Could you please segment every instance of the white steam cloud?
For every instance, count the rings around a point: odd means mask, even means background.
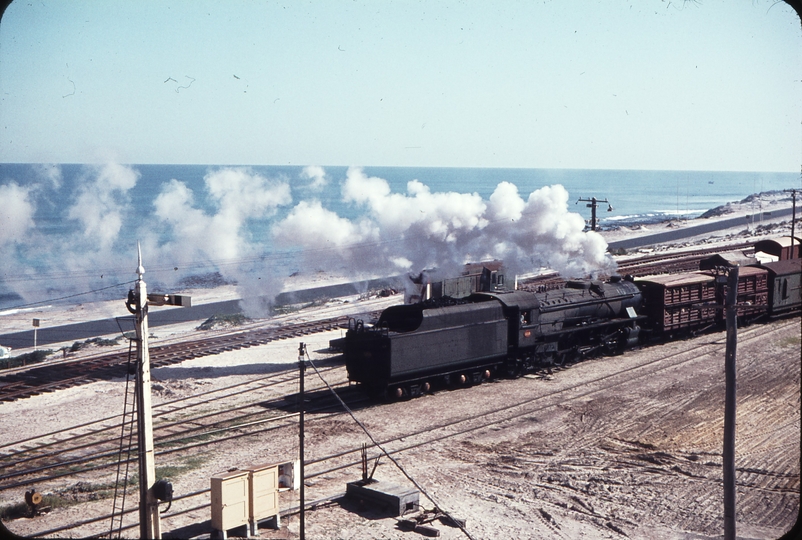
[[[310,165],[303,169],[300,176],[305,179],[312,180],[308,187],[313,190],[321,190],[329,183],[324,169],[320,166]]]
[[[224,168],[207,174],[204,179],[207,192],[215,204],[217,212],[208,214],[194,206],[194,193],[184,182],[174,179],[164,184],[154,203],[156,218],[171,231],[170,240],[159,245],[160,258],[175,264],[188,265],[199,261],[217,263],[223,275],[233,279],[241,278],[240,267],[230,264],[262,252],[260,245],[248,240],[245,225],[249,219],[261,219],[273,215],[278,207],[292,202],[289,185],[285,182],[273,181],[246,168]]]
[[[361,168],[348,169],[342,189],[343,200],[365,210],[365,217],[357,222],[341,217],[323,207],[318,201],[300,202],[287,217],[273,227],[274,237],[282,244],[303,246],[305,255],[319,267],[321,260],[349,268],[357,276],[373,275],[402,270],[416,272],[433,267],[456,276],[464,263],[495,258],[503,259],[509,271],[517,273],[533,271],[545,266],[555,269],[568,278],[614,270],[615,264],[606,252],[606,243],[598,233],[584,231],[584,219],[577,214],[568,211],[568,192],[560,185],[541,188],[531,193],[527,200],[522,199],[513,183],[501,182],[486,202],[480,195],[451,192],[436,193],[417,180],[408,181],[406,194],[393,193],[388,182],[380,178],[366,176]]]
[[[6,244],[18,242],[24,239],[28,230],[34,227],[33,215],[36,209],[29,197],[30,189],[19,186],[15,181],[0,186],[0,249]]]
[[[106,287],[119,279],[119,253],[117,244],[124,220],[131,215],[129,191],[136,185],[140,175],[134,168],[114,163],[103,165],[86,167],[81,170],[78,180],[79,186],[70,193],[58,193],[63,184],[61,168],[55,165],[38,165],[33,167],[33,180],[24,188],[13,182],[0,187],[0,230],[0,293],[5,294],[12,290],[22,297],[24,302],[34,302],[45,298]],[[33,219],[38,204],[46,209],[52,208],[52,215],[77,225],[65,227],[53,235],[39,228]],[[69,236],[63,229],[71,230]]]
[[[393,192],[387,180],[366,175],[362,168],[350,167],[340,185],[342,201],[353,210],[347,218],[324,206],[319,197],[293,202],[288,178],[270,179],[249,168],[226,167],[208,171],[200,193],[178,178],[165,181],[153,198],[149,214],[140,203],[136,215],[130,198],[142,175],[134,168],[110,162],[103,166],[82,168],[75,185],[65,185],[60,166],[36,165],[30,186],[11,180],[0,186],[0,287],[15,289],[27,302],[95,289],[134,279],[135,239],[141,239],[149,283],[169,286],[181,277],[218,271],[226,279],[238,282],[249,314],[265,314],[260,294],[271,298],[283,289],[284,279],[293,269],[322,270],[360,279],[437,268],[444,276],[460,274],[463,263],[502,258],[510,276],[549,266],[569,278],[613,271],[615,265],[600,234],[584,231],[584,218],[568,210],[568,193],[561,185],[543,187],[522,198],[514,184],[501,181],[487,200],[476,193],[434,192],[419,180],[408,181],[405,192]],[[331,179],[321,166],[309,166],[299,175],[310,182],[299,190],[332,190]],[[55,234],[39,227],[34,218],[38,208],[68,223]]]
[[[79,221],[83,226],[84,236],[91,241],[96,242],[102,250],[108,249],[114,243],[121,229],[123,220],[123,206],[127,201],[126,193],[135,186],[140,174],[132,168],[114,163],[109,163],[97,170],[95,175],[80,187],[75,202],[68,212],[68,218]]]

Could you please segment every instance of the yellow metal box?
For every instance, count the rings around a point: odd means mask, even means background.
[[[266,518],[276,516],[279,512],[278,489],[278,465],[274,464],[252,466],[247,468],[249,479],[250,501],[249,514],[250,520],[254,522]]]
[[[211,478],[211,527],[222,532],[233,528],[248,524],[249,518],[249,472],[245,470],[238,470],[230,472],[222,473]]]

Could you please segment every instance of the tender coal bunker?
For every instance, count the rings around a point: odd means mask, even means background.
[[[401,333],[413,331],[420,327],[423,318],[422,307],[419,303],[415,305],[405,305],[393,306],[385,310],[382,314],[376,326],[380,328],[386,328],[391,331]]]

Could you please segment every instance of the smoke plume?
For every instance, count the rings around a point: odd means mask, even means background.
[[[210,214],[196,207],[192,190],[183,182],[175,179],[165,183],[154,202],[156,219],[170,232],[165,242],[150,235],[148,245],[157,253],[159,259],[178,266],[196,266],[200,263],[214,264],[225,278],[237,281],[245,280],[248,270],[254,269],[242,260],[260,255],[263,251],[260,244],[249,239],[245,227],[248,220],[265,218],[274,215],[277,208],[291,202],[290,188],[286,182],[273,181],[247,168],[223,168],[208,173],[204,179],[207,195],[213,200],[216,212]]]
[[[606,253],[606,242],[596,232],[584,232],[584,218],[568,211],[568,192],[560,185],[545,187],[532,192],[525,201],[512,183],[501,182],[487,201],[476,193],[434,192],[418,180],[408,181],[406,193],[393,193],[388,182],[381,178],[366,176],[361,168],[351,167],[342,186],[343,200],[363,211],[364,215],[358,222],[346,219],[325,208],[317,201],[299,202],[287,216],[273,227],[274,238],[284,245],[301,245],[305,257],[319,266],[322,258],[330,264],[350,269],[355,278],[435,268],[446,274],[457,275],[464,263],[495,258],[503,259],[509,272],[520,273],[535,271],[544,266],[557,270],[566,277],[593,275],[614,269],[614,262]]]
[[[8,184],[0,186],[0,248],[7,244],[18,242],[24,239],[26,234],[34,225],[33,217],[35,208],[29,197],[29,188],[23,188],[13,181]]]
[[[149,284],[171,286],[180,278],[218,271],[226,280],[238,283],[250,315],[263,315],[271,299],[281,291],[291,268],[339,274],[353,280],[419,272],[434,268],[443,277],[459,275],[465,263],[502,258],[510,276],[549,267],[570,278],[613,271],[614,263],[606,253],[606,243],[598,233],[584,232],[584,219],[568,210],[568,192],[560,185],[543,187],[522,198],[516,186],[502,180],[487,199],[476,193],[436,192],[417,179],[410,180],[403,192],[394,192],[387,180],[366,175],[362,168],[350,167],[338,185],[347,216],[326,207],[321,189],[330,194],[334,181],[321,166],[308,166],[300,172],[299,192],[316,195],[293,203],[288,178],[270,179],[246,167],[222,167],[208,171],[200,188],[175,178],[164,181],[150,203],[150,213],[132,205],[132,191],[142,176],[135,168],[114,163],[81,168],[75,184],[64,183],[60,166],[36,165],[29,186],[10,179],[0,186],[0,268],[4,287],[14,289],[28,302],[133,280],[135,240],[140,238]],[[37,204],[64,223],[55,235],[41,228],[36,220]]]

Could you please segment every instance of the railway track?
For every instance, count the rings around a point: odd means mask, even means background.
[[[48,363],[0,376],[0,403],[20,399],[113,377],[124,376],[134,355],[130,346],[128,352],[115,352],[66,362]],[[186,360],[262,345],[278,340],[296,338],[315,333],[347,327],[349,316],[339,316],[314,321],[267,328],[257,328],[215,337],[149,347],[151,367],[159,367],[182,362]]]
[[[154,443],[157,457],[167,455],[263,434],[295,423],[298,415],[293,393],[272,394],[265,400],[265,388],[297,385],[297,377],[294,373],[289,375],[272,375],[269,379],[247,389],[251,399],[245,404],[205,412],[206,400],[191,406],[196,412],[183,407],[180,420],[168,420],[167,416],[176,413],[176,409],[157,410],[154,416]],[[76,433],[60,439],[24,444],[18,442],[3,446],[12,449],[1,455],[0,491],[47,482],[76,474],[113,469],[120,463],[137,463],[137,449],[135,445],[128,451],[129,457],[120,461],[120,433],[122,415],[115,417],[117,423],[106,423],[88,431]],[[320,413],[316,420],[342,415],[343,411],[329,412],[338,404],[332,395],[324,393],[310,400],[306,407],[308,413]],[[352,406],[367,400],[353,387],[349,388],[344,384],[338,384],[337,389]],[[244,390],[240,388],[233,392],[215,399],[229,398]],[[313,387],[312,392],[322,389]]]
[[[709,362],[712,355],[721,353],[724,345],[722,341],[714,340],[700,347],[668,354],[655,359],[628,367],[579,383],[524,399],[518,402],[474,415],[450,419],[438,425],[425,425],[420,429],[380,441],[383,445],[401,441],[406,445],[397,452],[422,445],[443,441],[455,436],[493,427],[502,423],[519,421],[524,416],[557,407],[564,407],[568,402],[584,400],[590,396],[610,394],[614,388],[638,381],[647,381],[664,372],[698,363]],[[768,331],[764,328],[755,327],[742,331],[739,337],[739,345],[743,346],[750,342],[765,340],[770,335],[793,325],[797,321],[781,321]],[[350,450],[306,462],[310,465],[329,461],[337,457],[358,453],[362,447],[354,447]],[[327,474],[342,467],[310,472],[309,477]],[[634,422],[627,426],[617,423],[615,427],[620,430],[634,426]],[[423,443],[409,441],[422,436],[426,439]],[[577,441],[577,448],[587,445],[588,441]],[[543,376],[541,371],[529,376],[530,378]],[[359,461],[354,460],[343,466],[357,465]],[[552,371],[562,371],[559,367]]]
[[[698,270],[700,260],[721,252],[741,251],[753,248],[754,244],[751,241],[727,246],[725,250],[720,246],[686,251],[679,253],[667,253],[650,255],[619,263],[618,273],[622,275],[630,274],[636,276],[664,273],[674,273]]]

